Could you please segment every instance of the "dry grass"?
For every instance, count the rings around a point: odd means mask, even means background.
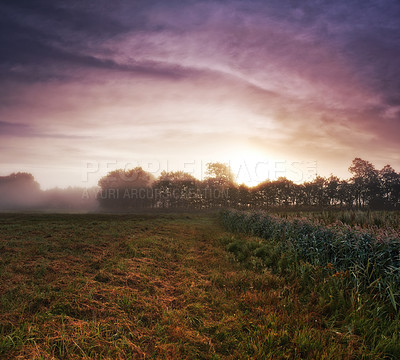
[[[296,284],[272,274],[244,268],[225,248],[232,239],[232,235],[224,231],[212,215],[76,215],[0,214],[0,357],[7,359],[218,359],[347,359],[380,357],[368,353],[362,337],[339,332],[330,327],[320,312],[311,304],[301,303]]]

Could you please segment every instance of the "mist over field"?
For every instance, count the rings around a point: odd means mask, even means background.
[[[71,187],[63,189],[56,188],[47,190],[41,190],[40,185],[36,182],[31,174],[25,173],[19,173],[6,176],[0,177],[0,210],[21,210],[64,211],[94,211],[98,209],[98,203],[96,199],[98,189],[94,187],[92,188],[85,188]]]

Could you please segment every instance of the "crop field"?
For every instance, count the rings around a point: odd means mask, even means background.
[[[133,214],[119,215],[95,214],[0,214],[0,358],[5,359],[381,359],[400,359],[398,271],[399,249],[394,226],[375,226],[386,233],[377,239],[376,231],[366,240],[354,226],[342,224],[348,232],[333,232],[332,227],[338,226],[335,221],[322,225],[293,218],[271,217],[266,220],[257,215],[234,212],[216,214]],[[332,250],[329,254],[322,252],[326,247]],[[376,239],[380,246],[372,245]],[[360,255],[362,245],[365,252]]]
[[[274,214],[282,218],[291,219],[304,219],[322,225],[334,225],[341,224],[350,226],[354,228],[358,228],[367,229],[371,231],[378,229],[385,229],[400,232],[400,211],[372,211],[350,210],[332,210],[319,211],[305,211],[277,212]]]
[[[400,320],[400,236],[398,222],[399,213],[393,212],[375,212],[371,213],[351,212],[315,212],[292,214],[284,213],[272,214],[260,212],[241,212],[233,210],[221,212],[221,219],[226,228],[236,233],[256,236],[256,240],[246,241],[237,241],[228,245],[228,250],[232,252],[239,261],[261,270],[269,269],[275,273],[295,278],[299,283],[303,293],[308,294],[325,309],[325,314],[331,319],[336,319],[336,323],[347,324],[350,333],[363,334],[370,346],[382,349],[382,357],[400,358]]]

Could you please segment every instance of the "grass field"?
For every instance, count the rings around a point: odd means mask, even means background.
[[[353,331],[349,325],[327,315],[326,308],[314,299],[316,295],[305,296],[299,279],[249,265],[235,256],[231,245],[243,242],[258,242],[257,238],[225,231],[219,223],[217,215],[174,214],[144,215],[124,215],[0,214],[0,358],[11,359],[247,359],[334,359],[381,358],[385,355],[370,344],[369,339],[361,332]]]

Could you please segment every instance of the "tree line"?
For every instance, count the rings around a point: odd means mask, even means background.
[[[201,181],[189,174],[181,171],[171,172],[163,171],[157,179],[151,174],[138,167],[127,171],[123,170],[116,170],[111,172],[99,181],[100,190],[97,197],[101,207],[108,209],[120,209],[125,210],[151,208],[174,209],[203,209],[219,207],[228,207],[240,209],[308,208],[319,208],[396,209],[400,208],[400,175],[388,164],[379,171],[369,162],[360,158],[355,158],[349,168],[352,177],[346,181],[332,175],[328,178],[317,176],[313,181],[297,184],[285,177],[281,177],[274,181],[267,180],[252,188],[236,184],[232,172],[226,164],[218,163],[207,163],[206,178]]]
[[[42,191],[32,174],[22,172],[0,177],[0,209],[40,209],[95,210],[99,206],[105,210],[164,209],[201,210],[205,209],[227,207],[239,209],[308,209],[333,208],[356,209],[400,209],[400,175],[389,164],[378,171],[370,162],[355,157],[349,168],[352,177],[345,181],[333,175],[327,178],[318,176],[312,181],[297,184],[283,177],[273,181],[267,180],[252,188],[236,184],[234,175],[226,164],[218,163],[208,163],[205,180],[199,180],[190,174],[180,171],[162,172],[158,178],[138,167],[128,170],[118,170],[112,171],[98,181],[99,188],[84,189],[80,188],[54,189]]]

